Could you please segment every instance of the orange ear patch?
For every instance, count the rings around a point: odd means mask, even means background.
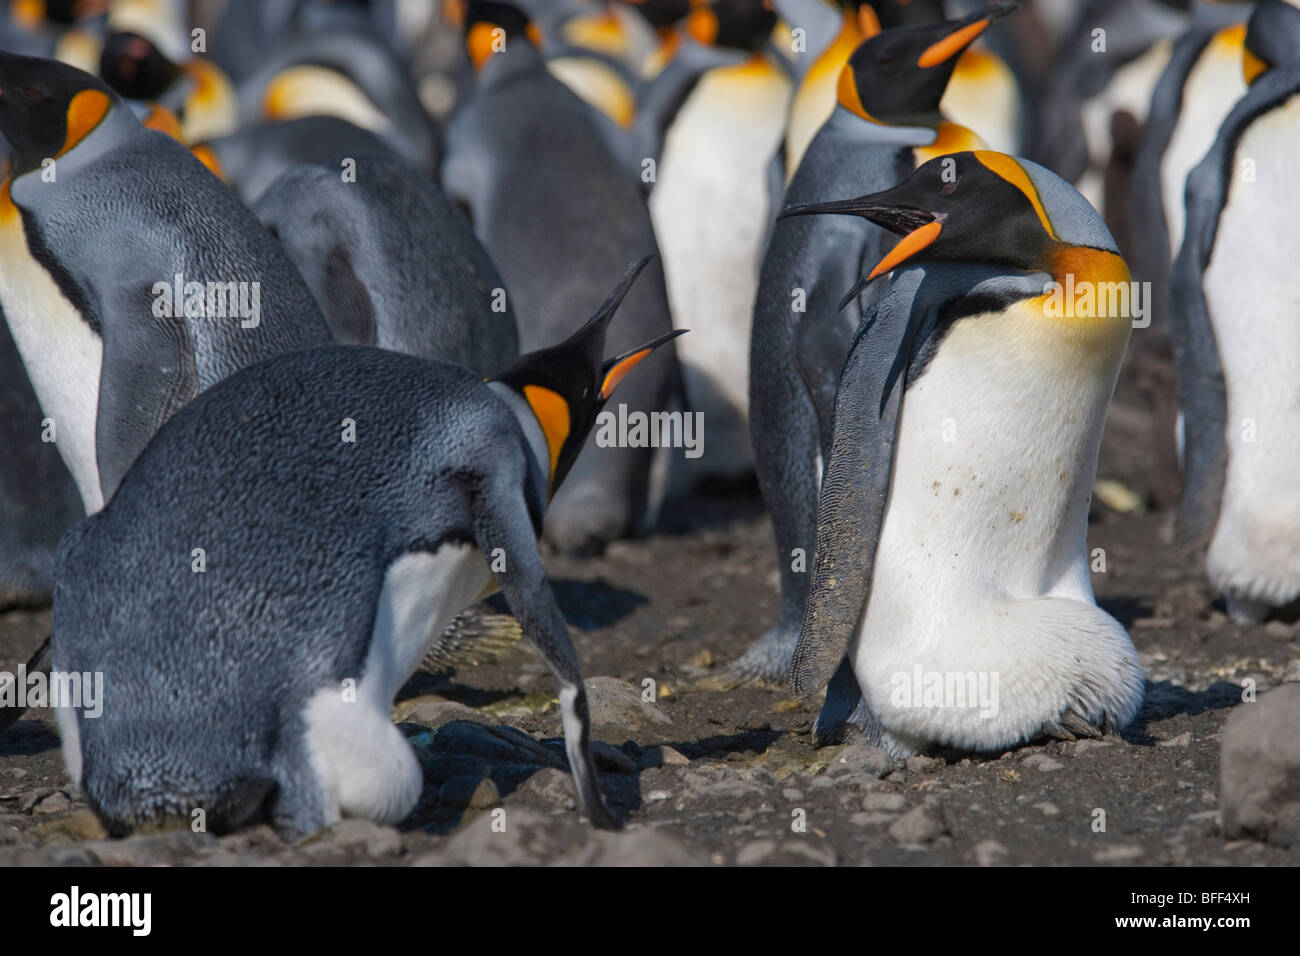
[[[540,425],[546,440],[550,457],[550,472],[552,479],[557,466],[559,454],[571,430],[571,418],[568,404],[564,398],[552,390],[541,386],[524,385],[523,393]]]
[[[105,117],[111,105],[108,95],[97,89],[86,89],[74,95],[69,105],[66,118],[66,134],[64,143],[57,156],[62,156],[84,139]]]
[[[942,230],[942,225],[936,221],[922,226],[907,234],[872,270],[868,276],[869,281],[892,270],[936,241]]]
[[[851,63],[846,63],[841,71],[837,87],[837,99],[840,104],[856,115],[870,122],[876,122],[867,112],[862,103],[856,83],[856,77]]]
[[[651,353],[654,349],[644,349],[626,357],[614,365],[606,375],[601,387],[601,399],[608,399],[625,376],[641,361]]]
[[[982,19],[950,34],[926,49],[918,59],[917,64],[919,68],[930,68],[945,62],[959,53],[988,27],[990,20]]]
[[[487,22],[480,21],[473,24],[467,34],[466,43],[468,53],[475,70],[480,69],[485,61],[492,55],[498,51],[497,42],[497,36],[504,38],[505,34],[504,28]]]

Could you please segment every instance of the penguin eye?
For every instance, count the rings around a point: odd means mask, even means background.
[[[21,90],[22,94],[27,100],[34,101],[43,98],[44,94],[36,89],[28,87]]]
[[[947,196],[954,192],[957,186],[956,182],[949,182],[942,186],[939,192],[940,195]]]

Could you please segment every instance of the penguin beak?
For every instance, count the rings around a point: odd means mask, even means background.
[[[602,382],[600,397],[602,401],[608,399],[628,372],[660,346],[688,331],[684,329],[678,329],[661,336],[648,343],[605,362],[602,368]]]
[[[955,22],[952,31],[925,49],[917,59],[917,66],[925,70],[947,62],[960,54],[984,32],[993,21],[1014,12],[1020,8],[1018,3],[1011,2],[998,4],[972,14]]]
[[[940,237],[947,214],[934,212],[913,206],[882,201],[893,189],[885,192],[847,200],[794,205],[783,210],[778,219],[801,215],[826,214],[851,215],[866,219],[901,236],[901,241],[867,274],[859,280],[840,302],[841,310],[859,294],[866,285],[877,277],[893,270],[934,243]]]
[[[576,333],[575,337],[586,334],[597,326],[603,331],[640,274],[650,262],[657,258],[657,254],[649,254],[629,267],[616,288],[583,327]]]

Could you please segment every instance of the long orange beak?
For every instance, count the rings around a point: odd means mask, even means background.
[[[958,55],[990,25],[989,19],[981,19],[960,29],[928,47],[918,59],[917,64],[919,68],[931,68],[945,62],[954,56]]]

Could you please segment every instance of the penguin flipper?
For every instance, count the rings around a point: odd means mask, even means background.
[[[791,688],[796,697],[805,697],[826,686],[850,647],[853,631],[866,604],[876,550],[888,496],[896,434],[906,382],[905,369],[917,329],[932,321],[933,313],[915,294],[925,273],[914,268],[900,273],[860,326],[844,366],[835,403],[831,443],[822,480],[818,506],[814,570],[804,619],[791,670]]]
[[[520,492],[524,478],[507,468],[484,480],[486,487],[478,497],[474,511],[475,536],[484,552],[500,547],[505,553],[505,570],[492,572],[524,634],[530,639],[560,683],[560,698],[566,750],[581,806],[594,826],[603,829],[619,829],[606,805],[599,788],[589,746],[590,720],[587,698],[578,659],[565,621],[543,568],[528,507]]]
[[[131,465],[166,421],[200,391],[193,348],[183,317],[139,319],[138,303],[109,304],[101,314],[116,316],[120,321],[104,322],[103,354],[95,435],[97,463],[104,502],[110,499]],[[234,318],[202,321],[239,321]]]

